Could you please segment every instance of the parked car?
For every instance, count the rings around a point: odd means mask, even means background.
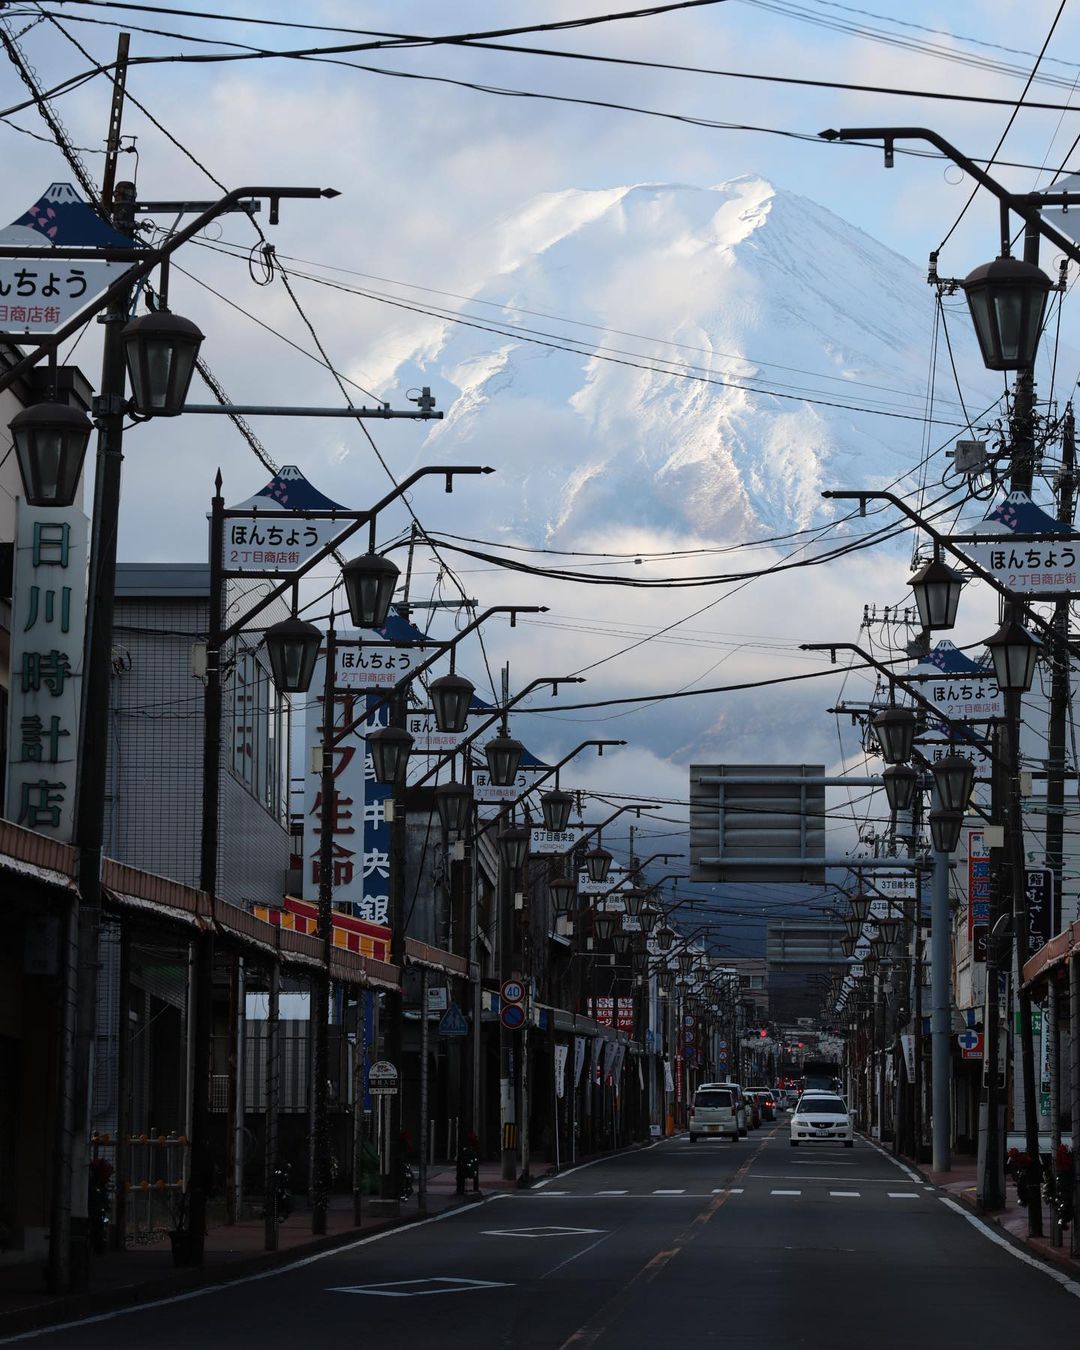
[[[838,1095],[822,1092],[803,1093],[791,1118],[790,1127],[790,1145],[796,1148],[800,1143],[820,1141],[827,1142],[841,1141],[848,1148],[853,1148],[853,1116],[848,1110],[846,1103]]]
[[[759,1108],[762,1121],[769,1122],[776,1120],[776,1099],[771,1089],[763,1088],[751,1088],[747,1090],[747,1095],[755,1100]]]
[[[732,1090],[736,1101],[736,1110],[740,1137],[747,1137],[749,1125],[749,1115],[747,1109],[744,1092],[740,1084],[729,1081],[720,1082],[701,1084],[699,1089],[710,1088],[724,1088]]]
[[[703,1137],[714,1137],[729,1138],[736,1142],[740,1136],[736,1096],[730,1087],[707,1084],[697,1088],[689,1114],[689,1140],[694,1142]]]

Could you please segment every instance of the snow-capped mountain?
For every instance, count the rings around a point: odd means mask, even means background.
[[[647,185],[545,194],[492,230],[493,274],[460,313],[499,334],[449,323],[399,367],[398,377],[432,383],[449,417],[428,435],[427,454],[480,456],[497,466],[504,493],[493,516],[513,535],[549,542],[627,525],[721,539],[799,527],[820,516],[822,487],[892,481],[920,459],[934,300],[923,271],[823,207],[752,176],[709,187]],[[957,314],[949,330],[960,368],[978,411],[994,398],[963,314]],[[938,374],[936,414],[947,421],[960,421],[952,378],[945,366]],[[870,408],[907,413],[913,420],[877,415]],[[558,347],[569,339],[583,348],[571,354]],[[935,445],[947,439],[949,427],[937,427]]]

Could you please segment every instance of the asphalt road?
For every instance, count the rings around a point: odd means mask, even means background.
[[[218,1350],[309,1350],[343,1347],[550,1350],[661,1350],[728,1345],[757,1350],[936,1350],[971,1345],[983,1350],[1073,1344],[1080,1329],[1080,1291],[1000,1245],[932,1189],[862,1140],[851,1151],[830,1143],[790,1149],[784,1119],[739,1142],[674,1140],[569,1172],[529,1192],[507,1195],[244,1282],[10,1341],[69,1350]]]

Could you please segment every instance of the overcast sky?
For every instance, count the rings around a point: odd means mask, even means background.
[[[743,72],[1003,99],[999,106],[801,86],[461,47],[351,53],[333,59],[132,66],[127,87],[165,132],[129,101],[123,123],[136,151],[120,161],[144,200],[216,197],[217,183],[331,185],[343,194],[333,201],[283,203],[281,225],[268,232],[280,254],[357,274],[398,296],[455,306],[498,273],[500,230],[540,194],[644,183],[711,185],[748,173],[812,198],[923,268],[965,204],[971,183],[942,160],[897,155],[895,170],[884,171],[880,152],[745,130],[709,128],[607,107],[478,92],[457,81],[811,135],[828,126],[930,125],[973,156],[990,157],[1059,7],[1059,0],[844,5],[823,0],[728,0],[718,4],[566,32],[506,39],[532,47]],[[232,23],[74,3],[46,5],[63,32],[29,4],[9,7],[6,16],[46,89],[112,59],[120,23],[132,32],[132,56],[341,44],[363,37],[253,24],[250,19],[290,19],[386,34],[463,33],[609,12],[598,0],[483,3],[269,3],[227,4]],[[178,257],[170,300],[208,334],[203,355],[236,401],[341,404],[338,387],[310,356],[314,340],[278,282],[260,288],[243,262],[192,244]],[[752,705],[668,706],[600,722],[590,712],[518,727],[551,753],[595,733],[636,739],[617,769],[583,769],[578,781],[684,797],[686,764],[703,736],[718,757],[731,734],[743,759],[754,746],[777,755],[785,720],[821,755],[827,738],[845,763],[858,747],[841,748],[824,710],[840,691],[839,681],[772,695]],[[699,681],[735,645],[776,635],[857,637],[861,603],[903,598],[903,554],[861,557],[858,571],[818,578],[800,593],[793,625],[790,592],[753,586],[714,617],[686,627],[684,639],[729,644],[704,652],[657,642],[607,664],[586,688],[612,697]],[[213,465],[221,464],[230,501],[250,496],[268,475],[223,419],[189,418],[172,427],[139,428],[128,438],[121,557],[190,560],[202,557]],[[490,665],[510,658],[522,676],[574,668],[627,645],[627,639],[581,632],[601,617],[639,636],[695,609],[696,591],[656,600],[589,600],[531,582],[462,572],[463,585],[482,601],[544,600],[578,629],[492,631]],[[401,407],[405,391],[393,383],[399,362],[440,329],[436,322],[300,281],[297,292],[332,361],[357,385]],[[326,491],[345,492],[335,466],[347,465],[354,506],[383,492],[386,479],[357,428],[261,421],[256,428],[277,462],[297,463]],[[6,171],[0,179],[0,220],[15,220],[48,183],[73,179],[39,115],[28,108],[0,125]],[[1071,152],[1080,121],[1072,111],[1022,109],[1002,147],[996,173],[1018,191],[1046,185]],[[111,85],[100,75],[54,101],[93,178],[98,179]],[[1080,72],[1080,12],[1064,13],[1046,52],[1028,101],[1069,104]],[[941,252],[941,273],[961,276],[997,252],[997,209],[981,193]],[[753,646],[708,679],[810,669],[794,650],[771,655]],[[414,462],[425,433],[419,426],[375,426],[372,433],[392,466]],[[420,518],[445,526],[456,507],[434,489],[415,498]],[[230,216],[203,240],[255,244],[250,223]],[[3,66],[0,102],[9,109],[27,97],[16,71]],[[94,372],[96,333],[91,329],[72,358]],[[988,623],[990,605],[974,602],[969,638]],[[270,331],[184,275],[185,271],[248,311]],[[1020,76],[985,66],[1013,64]],[[477,445],[485,460],[499,447]]]

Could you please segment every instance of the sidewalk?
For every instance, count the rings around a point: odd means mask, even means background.
[[[207,1228],[204,1265],[199,1268],[178,1268],[173,1265],[169,1238],[162,1232],[160,1239],[94,1258],[89,1289],[56,1298],[45,1291],[43,1266],[37,1263],[0,1266],[0,1336],[15,1334],[111,1309],[179,1294],[201,1286],[239,1279],[394,1228],[471,1203],[516,1184],[501,1180],[499,1162],[480,1164],[479,1192],[473,1192],[469,1181],[465,1197],[456,1196],[456,1172],[452,1166],[429,1169],[426,1214],[420,1212],[416,1194],[403,1204],[400,1219],[377,1218],[363,1212],[361,1226],[354,1225],[351,1195],[332,1197],[324,1237],[312,1237],[308,1209],[299,1210],[279,1225],[279,1248],[273,1252],[265,1251],[263,1219],[245,1219],[235,1225],[213,1224]]]
[[[954,1155],[950,1172],[934,1172],[927,1166],[905,1158],[907,1163],[945,1194],[988,1223],[995,1225],[1017,1244],[1025,1247],[1041,1259],[1080,1281],[1080,1261],[1069,1256],[1070,1231],[1064,1229],[1062,1246],[1055,1246],[1053,1240],[1054,1224],[1049,1207],[1042,1202],[1042,1217],[1044,1237],[1028,1237],[1028,1210],[1018,1202],[1014,1185],[1006,1178],[1006,1205],[1004,1209],[990,1213],[980,1213],[977,1204],[976,1159],[967,1155]]]

